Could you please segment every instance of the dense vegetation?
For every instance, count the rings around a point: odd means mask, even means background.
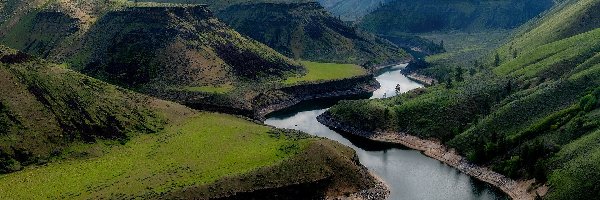
[[[554,5],[552,0],[479,0],[472,1],[462,0],[422,0],[418,1],[404,0],[397,0],[388,2],[366,16],[360,21],[360,26],[368,30],[387,35],[410,32],[413,33],[419,33],[437,31],[459,30],[468,31],[479,31],[487,29],[511,29],[517,27]]]
[[[464,70],[455,69],[441,84],[388,99],[363,101],[345,101],[332,108],[330,112],[335,118],[367,130],[390,130],[410,133],[421,137],[438,139],[467,156],[472,162],[489,165],[500,173],[517,178],[535,178],[540,182],[547,182],[551,188],[545,199],[595,199],[600,192],[597,186],[600,181],[598,151],[598,139],[600,104],[600,61],[599,57],[600,45],[597,41],[600,36],[600,24],[597,9],[600,4],[597,0],[563,1],[551,10],[547,16],[525,25],[515,37],[489,56],[485,64],[480,63],[478,72],[471,74]]]

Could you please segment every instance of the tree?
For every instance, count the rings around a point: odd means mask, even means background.
[[[464,79],[463,76],[464,72],[463,68],[459,67],[457,67],[455,75],[455,79],[457,82],[461,82],[465,80]]]
[[[452,78],[448,77],[446,80],[446,88],[449,89],[453,87],[452,82]]]
[[[401,85],[399,84],[397,84],[395,88],[396,95],[399,95],[401,92]]]
[[[598,103],[598,101],[597,97],[592,94],[589,94],[580,99],[580,107],[585,111],[590,111],[594,109]]]
[[[445,49],[444,45],[444,41],[442,40],[441,39],[440,45],[441,49]]]
[[[494,67],[498,67],[500,64],[500,57],[498,53],[495,54],[494,63]]]
[[[477,70],[475,68],[471,68],[470,70],[469,68],[469,72],[470,76],[474,76],[476,74]]]

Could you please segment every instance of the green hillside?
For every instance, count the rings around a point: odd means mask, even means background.
[[[404,51],[387,41],[370,34],[349,26],[338,19],[333,17],[317,3],[295,3],[291,4],[275,3],[255,3],[251,4],[234,5],[218,12],[218,16],[238,31],[271,47],[289,57],[315,61],[346,63],[353,63],[369,67],[377,65],[395,63],[404,61],[409,57]]]
[[[36,59],[24,54],[2,47],[0,75],[3,84],[0,88],[3,94],[0,98],[0,124],[2,132],[0,141],[0,171],[4,173],[22,169],[22,167],[32,164],[48,162],[53,156],[60,156],[70,143],[77,142],[92,142],[105,139],[120,141],[125,141],[136,133],[154,133],[161,130],[168,120],[157,108],[143,106],[156,100],[129,92],[63,68],[64,67]]]
[[[360,22],[360,26],[368,30],[381,34],[389,35],[399,33],[421,33],[425,32],[458,30],[467,31],[480,31],[488,29],[511,29],[517,27],[551,7],[553,4],[553,0],[477,0],[473,1],[457,0],[423,0],[419,1],[399,0],[386,3],[376,10],[365,16]]]
[[[380,129],[405,132],[422,137],[439,139],[469,158],[473,162],[489,166],[496,171],[514,178],[534,178],[541,183],[546,183],[551,187],[544,199],[594,199],[600,192],[597,186],[600,182],[598,148],[600,100],[600,42],[600,24],[596,23],[600,17],[596,11],[600,1],[565,1],[539,20],[530,22],[521,28],[522,32],[498,50],[498,60],[493,54],[488,63],[479,73],[469,75],[455,71],[451,76],[452,81],[389,99],[362,101],[345,101],[332,108],[329,113],[335,118],[363,129],[370,130]],[[511,47],[520,51],[510,59],[506,59],[506,50]],[[559,24],[568,25],[564,31],[546,27],[560,27]],[[579,23],[572,23],[583,17],[587,18]]]
[[[196,198],[203,199],[221,197],[236,198],[235,193],[250,193],[266,189],[272,190],[272,198],[282,197],[319,198],[326,195],[339,196],[372,187],[375,182],[363,167],[358,165],[352,150],[337,143],[323,139],[311,137],[303,133],[278,130],[233,116],[213,113],[200,113],[183,106],[138,94],[89,77],[59,65],[1,46],[0,51],[0,87],[0,142],[0,199],[50,199],[61,198],[78,199],[101,198]],[[300,196],[287,192],[286,188],[296,184],[305,185]]]
[[[551,14],[545,16],[538,20],[533,21],[520,28],[519,32],[512,41],[506,44],[497,51],[503,61],[512,59],[518,55],[531,50],[533,48],[568,37],[590,31],[600,26],[600,13],[596,12],[600,7],[597,0],[580,0],[578,1],[563,1],[548,12]]]

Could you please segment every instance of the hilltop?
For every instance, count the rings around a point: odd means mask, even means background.
[[[546,183],[550,187],[546,195],[544,190],[531,190],[534,197],[538,191],[546,199],[593,199],[600,192],[596,186],[600,177],[598,132],[600,127],[597,120],[600,109],[600,66],[598,60],[600,25],[597,9],[600,4],[598,0],[562,1],[554,7],[543,17],[525,24],[513,38],[491,55],[481,67],[481,71],[473,74],[454,72],[448,82],[389,99],[362,101],[345,101],[332,108],[328,114],[342,122],[364,130],[406,133],[427,139],[439,140],[450,147],[455,149],[474,163],[486,166],[509,177],[522,180],[535,179],[532,189]]]

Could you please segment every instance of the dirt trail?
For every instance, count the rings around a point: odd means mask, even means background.
[[[395,133],[388,132],[384,133],[376,133],[368,138],[372,140],[399,144],[422,152],[428,156],[449,165],[470,176],[493,185],[501,190],[515,200],[535,200],[536,192],[543,195],[547,189],[547,187],[543,186],[535,190],[527,191],[535,181],[515,181],[505,176],[495,172],[490,169],[472,164],[465,158],[461,156],[455,151],[446,147],[438,142],[431,140],[422,139],[417,137],[402,133]]]

